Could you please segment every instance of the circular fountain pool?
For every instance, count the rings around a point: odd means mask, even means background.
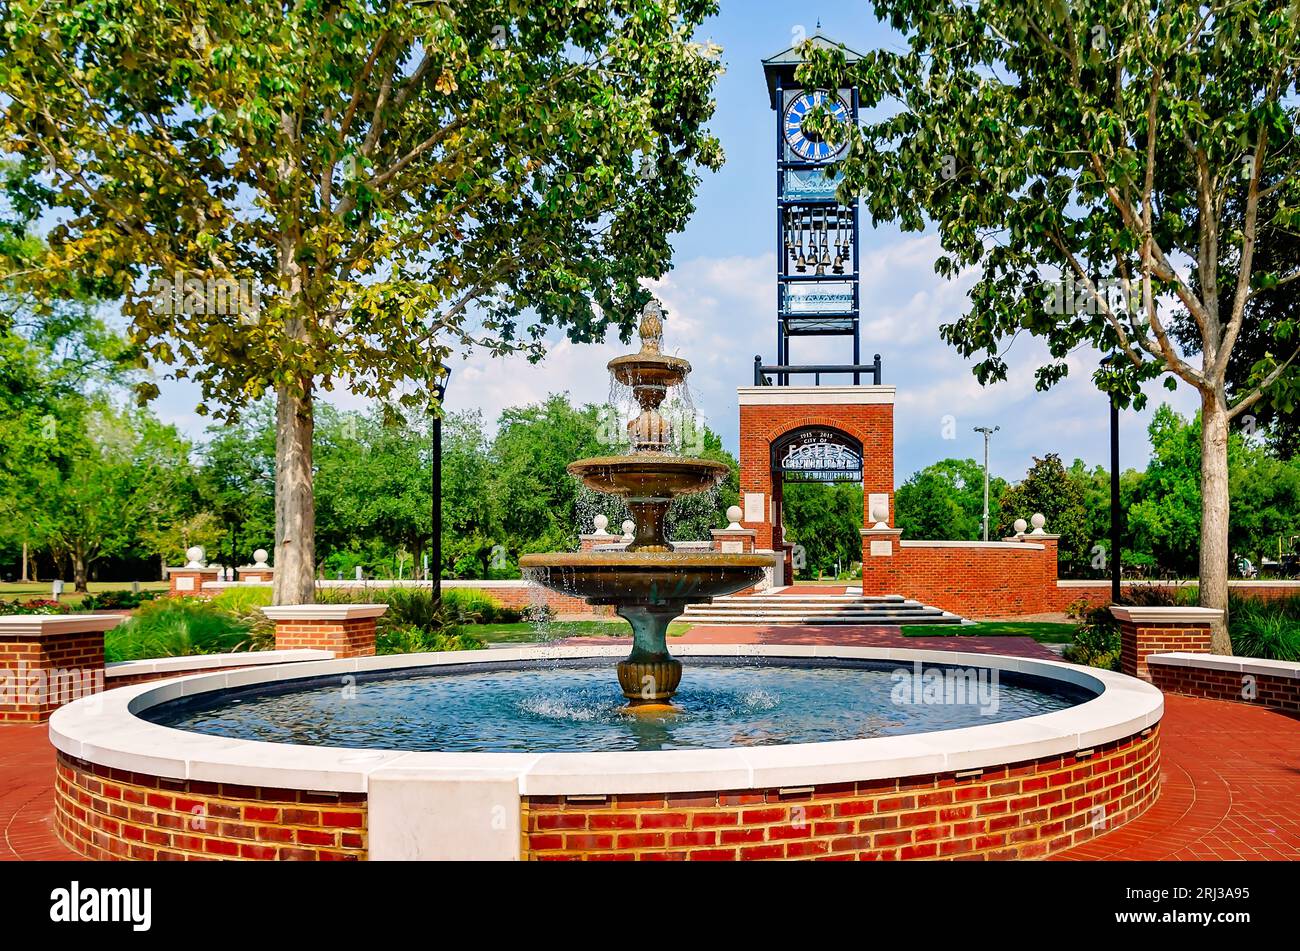
[[[932,664],[918,669],[889,662],[808,660],[763,663],[701,658],[689,664],[672,713],[632,713],[608,673],[608,665],[577,661],[541,669],[504,665],[481,665],[370,674],[342,686],[336,676],[249,687],[171,700],[141,714],[152,723],[215,736],[330,747],[459,752],[599,752],[741,747],[824,742],[921,733],[999,723],[1066,709],[1097,696],[1085,687],[1026,674]]]
[[[676,718],[629,719],[615,712],[621,697],[604,672],[627,648],[575,646],[357,658],[210,673],[124,687],[68,703],[50,718],[50,737],[58,753],[55,806],[56,832],[72,849],[91,858],[400,859],[552,859],[1039,858],[1123,825],[1144,811],[1158,796],[1160,692],[1135,678],[1045,660],[922,650],[774,645],[679,645],[674,651],[690,665]],[[928,690],[926,671],[952,671],[997,682],[997,709],[985,715]]]

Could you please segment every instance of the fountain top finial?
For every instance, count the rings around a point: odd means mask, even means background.
[[[642,344],[641,353],[660,354],[663,337],[663,314],[662,309],[658,301],[652,298],[642,309],[639,327],[639,334]]]

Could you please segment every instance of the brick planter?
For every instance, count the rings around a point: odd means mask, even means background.
[[[1147,661],[1153,684],[1167,693],[1267,707],[1300,718],[1300,663],[1199,653],[1180,652],[1148,656]]]
[[[376,619],[387,611],[386,604],[325,604],[317,605],[272,606],[262,609],[264,614],[275,622],[276,650],[314,649],[331,651],[337,659],[375,655]]]
[[[42,722],[61,705],[104,689],[104,632],[125,620],[118,615],[65,615],[0,617],[0,722]]]
[[[1175,652],[1206,654],[1211,653],[1211,624],[1222,616],[1222,612],[1214,609],[1194,607],[1146,607],[1113,605],[1110,610],[1121,626],[1121,672],[1150,682],[1152,678],[1148,668],[1147,657],[1152,654]]]

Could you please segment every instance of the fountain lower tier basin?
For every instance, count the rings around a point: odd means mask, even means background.
[[[74,851],[91,858],[398,859],[686,858],[1040,858],[1121,826],[1145,810],[1158,796],[1160,692],[1135,678],[1051,661],[949,652],[800,645],[679,645],[697,708],[636,718],[617,714],[617,692],[600,670],[625,647],[561,646],[360,658],[238,670],[124,687],[68,703],[50,721],[50,739],[58,750],[55,831]],[[223,718],[270,703],[291,706],[263,717],[285,741],[214,735],[150,722],[182,707]],[[1064,705],[1045,713],[1033,703],[1010,718],[962,720],[938,683],[996,683],[1003,715],[1012,710],[1012,694],[1025,689]],[[894,718],[926,726],[921,732],[891,732]],[[121,802],[150,804],[121,815]],[[304,744],[304,729],[329,746]],[[835,711],[824,706],[836,694],[846,702]]]

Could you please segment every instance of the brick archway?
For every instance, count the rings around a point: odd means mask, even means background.
[[[740,486],[744,528],[756,530],[755,548],[770,551],[781,541],[774,522],[780,491],[779,481],[773,476],[772,445],[790,433],[803,429],[821,427],[841,431],[861,443],[863,460],[864,526],[869,515],[873,496],[886,498],[889,525],[893,525],[894,441],[894,386],[757,386],[738,389],[740,424]]]

